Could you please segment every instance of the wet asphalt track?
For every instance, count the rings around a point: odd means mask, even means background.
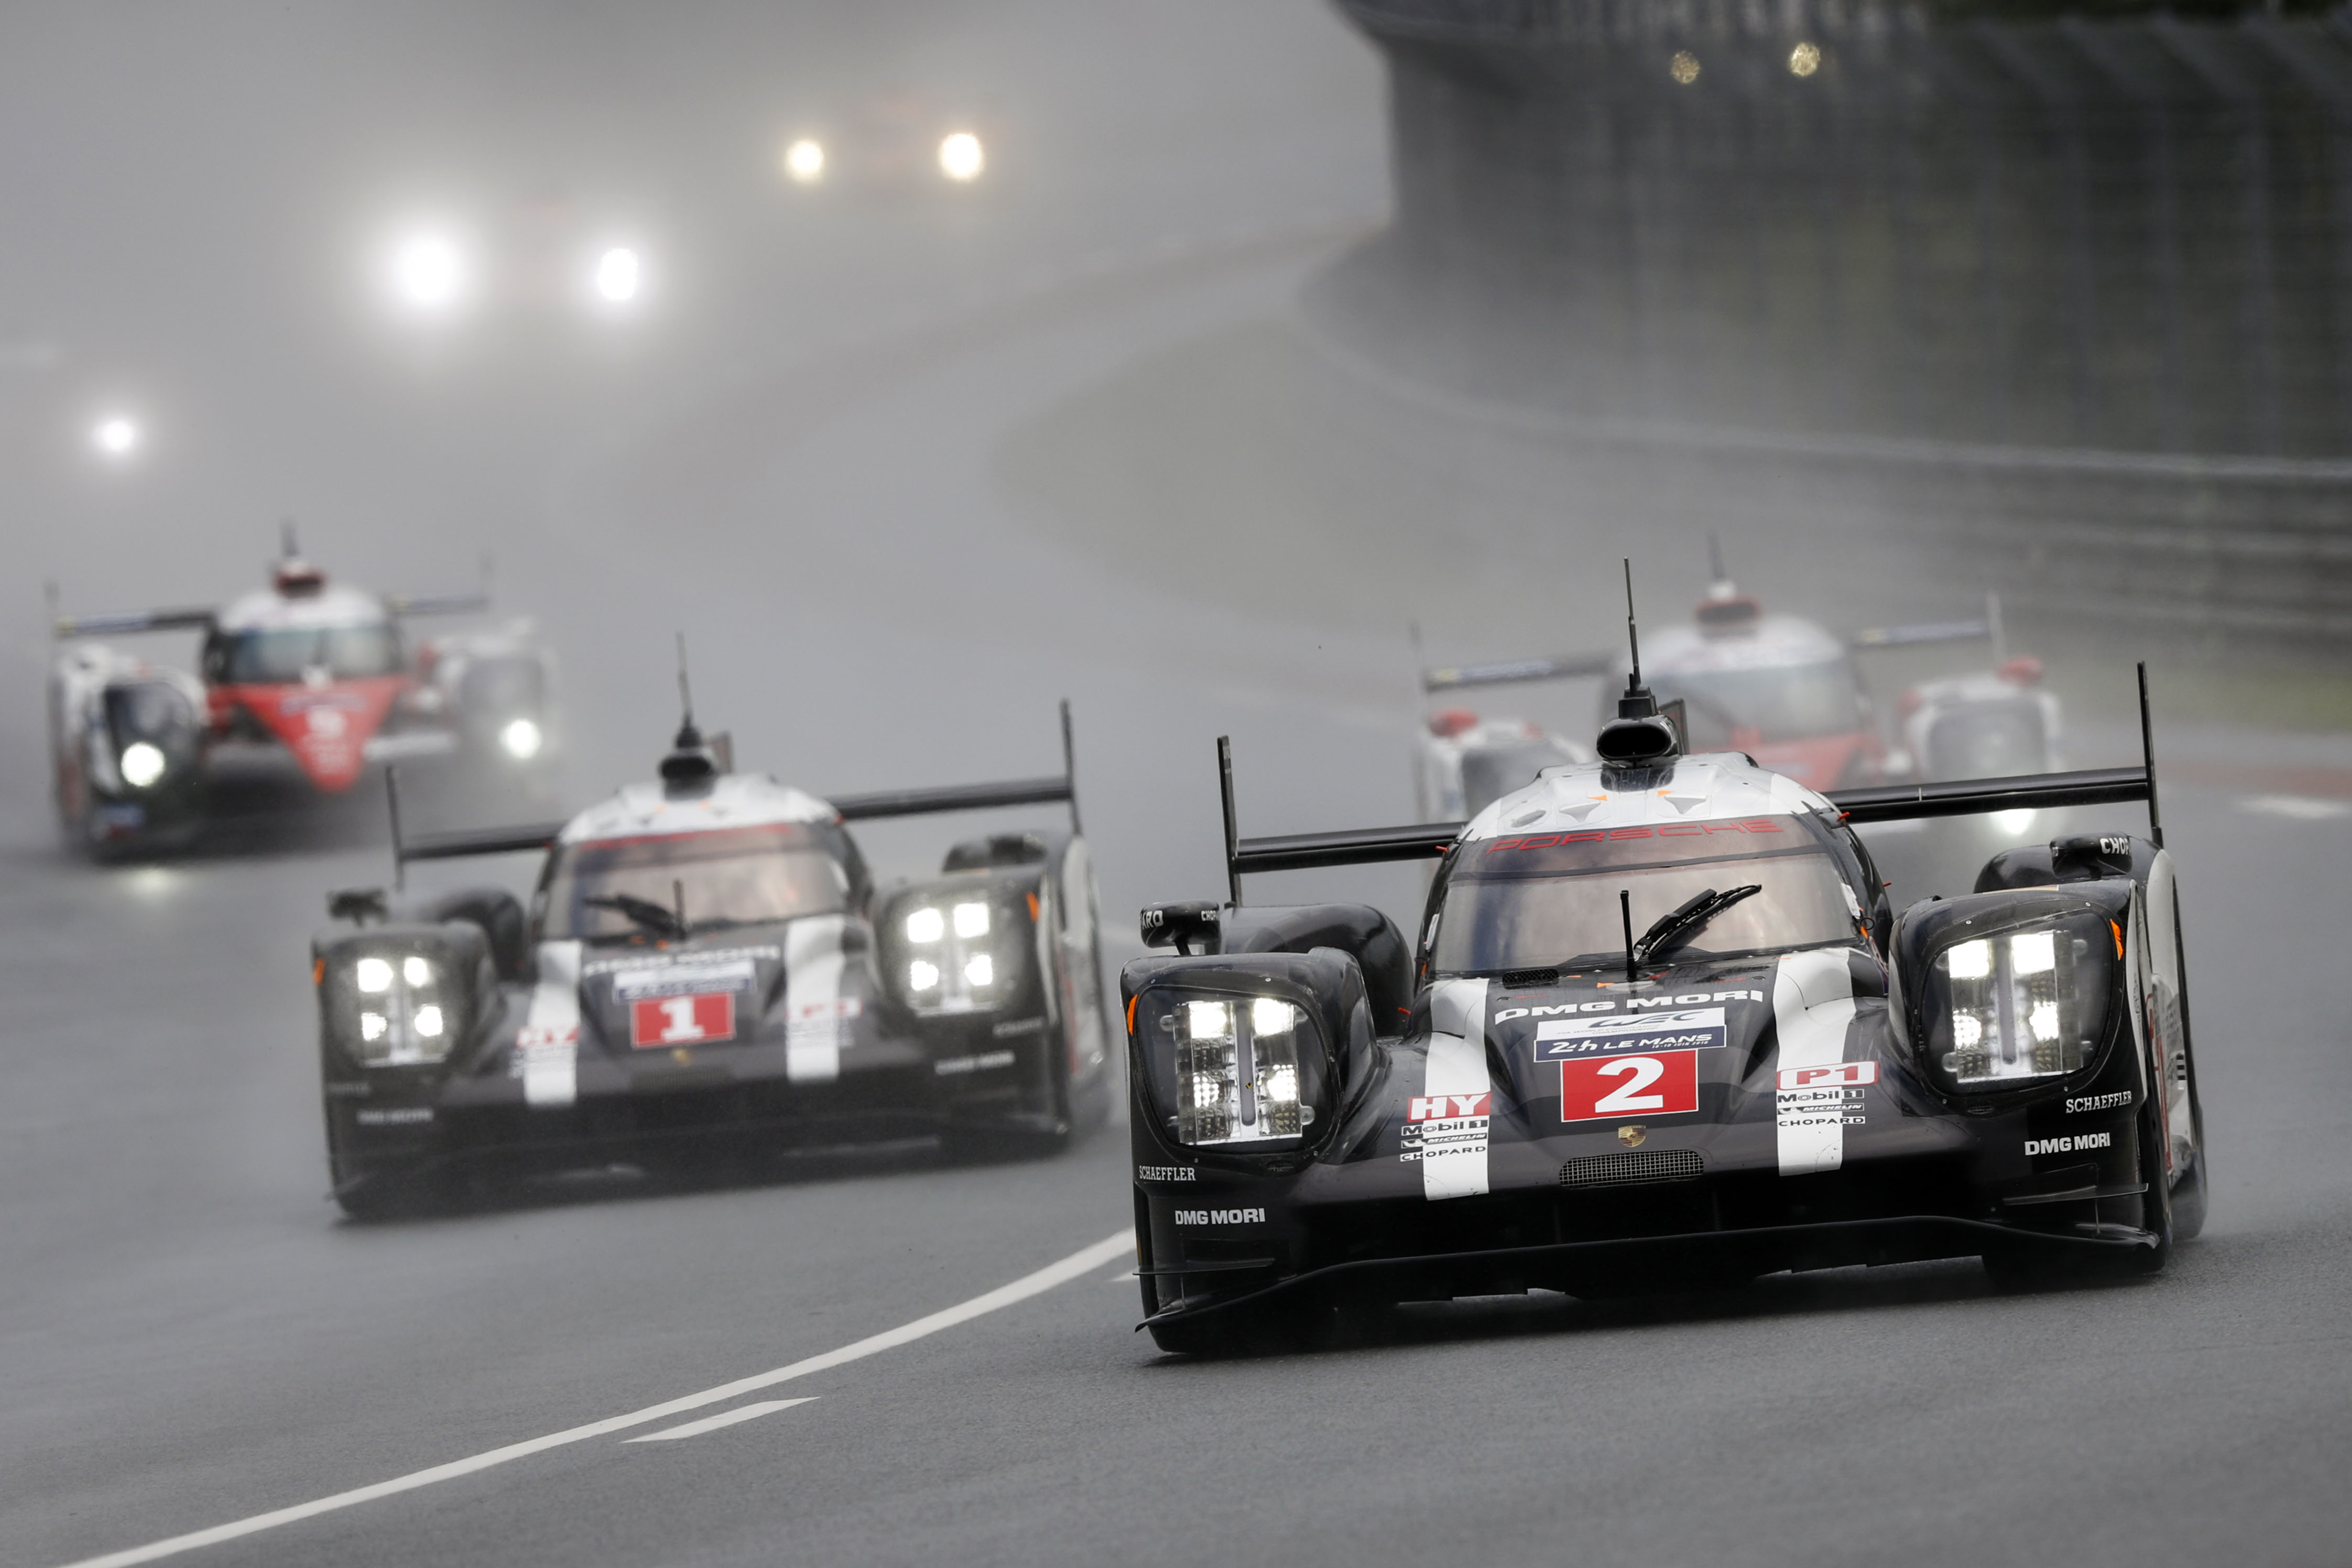
[[[716,1405],[205,1549],[185,1563],[546,1563],[1300,1562],[2336,1563],[2345,1555],[2352,1223],[2352,1043],[2336,1000],[2352,815],[2259,811],[2210,786],[2180,785],[2167,799],[2184,874],[2200,1057],[2217,1172],[2211,1226],[2163,1278],[2109,1289],[1997,1297],[1971,1263],[1772,1279],[1727,1296],[1590,1305],[1548,1297],[1410,1309],[1371,1340],[1294,1357],[1196,1365],[1152,1352],[1118,1261],[930,1336]],[[605,1177],[422,1224],[348,1226],[325,1203],[303,946],[326,888],[382,878],[364,810],[166,866],[89,869],[46,843],[30,696],[13,691],[1,887],[0,1561],[60,1564],[330,1496],[780,1369],[977,1297],[1113,1235],[1130,1215],[1118,1131],[1045,1163],[947,1168],[922,1152],[793,1167],[730,1185]],[[1262,162],[1238,187],[1165,178],[1142,221],[1098,181],[1095,260],[1004,241],[967,298],[913,308],[887,276],[850,298],[866,332],[740,382],[697,420],[652,421],[605,450],[566,450],[500,544],[568,663],[580,793],[644,767],[662,736],[667,671],[631,646],[691,626],[706,714],[735,729],[742,756],[821,790],[1037,773],[1052,762],[1051,699],[1071,694],[1114,948],[1142,898],[1214,890],[1209,736],[1240,737],[1245,819],[1267,831],[1403,817],[1399,658],[1370,640],[1255,624],[1045,549],[1004,515],[988,465],[1006,428],[1142,353],[1286,303],[1300,275],[1378,210],[1374,79],[1357,59],[1315,99],[1251,121],[1327,137],[1288,165]],[[1239,6],[1171,51],[1199,65],[1245,41],[1272,52],[1354,48],[1334,26],[1263,26]],[[761,1400],[814,1400],[675,1442],[625,1440]],[[926,863],[950,830],[898,826],[873,840],[885,867]],[[528,574],[510,562],[535,539],[569,547]],[[1397,902],[1399,872],[1357,885]]]

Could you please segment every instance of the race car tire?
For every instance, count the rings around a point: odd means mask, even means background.
[[[1987,1252],[1981,1262],[1996,1287],[2004,1290],[2024,1290],[2126,1279],[2159,1272],[2168,1261],[2176,1234],[2173,1192],[2164,1172],[2164,1146],[2158,1097],[2151,1094],[2145,1100],[2136,1125],[2138,1176],[2146,1187],[2140,1201],[2140,1227],[2158,1237],[2154,1247],[2136,1247],[2127,1251],[2089,1250],[2053,1253],[2039,1249],[2018,1253]]]
[[[1076,1124],[1074,1117],[1066,1051],[1055,1047],[1047,1052],[1048,1086],[1047,1109],[1053,1123],[1050,1129],[993,1127],[982,1125],[950,1125],[941,1135],[942,1152],[957,1163],[991,1163],[1049,1158],[1066,1151],[1074,1142]]]
[[[336,1192],[335,1200],[346,1216],[354,1221],[372,1223],[431,1217],[446,1208],[451,1196],[444,1184],[429,1178],[383,1175]]]
[[[2174,1187],[2171,1201],[2174,1241],[2193,1240],[2202,1230],[2208,1209],[2209,1184],[2207,1169],[2208,1151],[2185,981],[2186,972],[2185,945],[2179,916],[2179,898],[2176,885],[2174,899],[2177,962],[2182,980],[2180,1016],[2183,1052],[2187,1071],[2193,1148],[2189,1171]]]

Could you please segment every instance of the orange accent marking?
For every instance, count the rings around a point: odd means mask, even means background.
[[[1129,1034],[1132,1037],[1135,1028],[1137,1003],[1139,998],[1136,996],[1130,996],[1127,1007],[1127,1026]]]
[[[1040,919],[1040,902],[1034,890],[1025,894],[1030,919],[1034,924]]]
[[[322,984],[325,965],[322,958],[314,960],[312,978],[314,986]]]
[[[2114,933],[2116,957],[2120,961],[2124,956],[2124,941],[2119,923],[2111,921],[2111,928]]]

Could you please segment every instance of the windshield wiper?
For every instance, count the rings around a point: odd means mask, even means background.
[[[1725,910],[1761,890],[1761,884],[1748,884],[1720,892],[1713,889],[1705,889],[1657,921],[1633,946],[1636,962],[1648,962],[1660,952],[1678,945]]]
[[[688,934],[687,925],[677,911],[653,901],[625,893],[591,896],[582,900],[586,906],[614,910],[641,928],[667,937],[682,938]]]

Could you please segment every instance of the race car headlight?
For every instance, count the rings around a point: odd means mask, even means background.
[[[370,954],[357,958],[350,966],[351,985],[357,997],[355,1055],[364,1068],[436,1063],[446,1058],[452,1041],[440,968],[420,953],[396,955]]]
[[[163,750],[150,742],[142,741],[133,742],[123,750],[119,759],[119,770],[125,783],[134,788],[146,788],[159,780],[166,770],[167,761]]]
[[[1157,1097],[1165,1100],[1165,1130],[1177,1142],[1198,1146],[1251,1146],[1299,1141],[1315,1121],[1325,1058],[1318,1030],[1306,1009],[1286,998],[1265,995],[1208,994],[1154,988],[1139,998],[1137,1027]]]
[[[508,754],[518,761],[527,761],[536,756],[541,749],[544,737],[539,725],[530,718],[515,718],[499,731],[499,743]]]
[[[1919,1016],[1927,1067],[1948,1088],[1965,1093],[2000,1089],[2072,1075],[2092,1063],[2104,1028],[2114,963],[2121,949],[2121,927],[2092,911],[2055,921],[1988,928],[1965,921],[1931,950],[1922,978]]]
[[[1030,932],[1019,919],[1004,919],[991,900],[948,896],[950,889],[935,889],[911,892],[879,926],[886,942],[886,973],[896,978],[903,1000],[921,1015],[951,1014],[994,1009],[1013,1001],[1026,971],[1021,955]]]

